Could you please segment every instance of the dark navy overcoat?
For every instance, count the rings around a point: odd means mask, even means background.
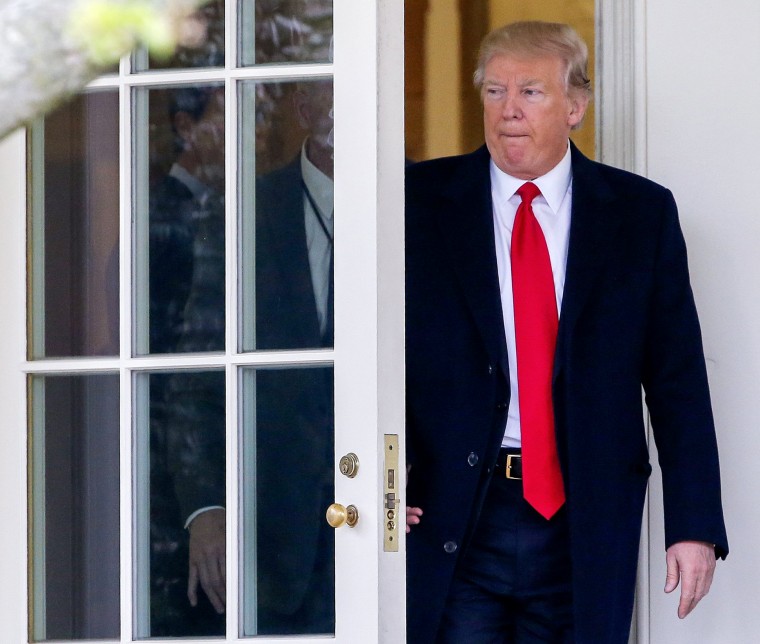
[[[642,401],[643,385],[663,475],[666,546],[685,539],[714,543],[719,558],[729,551],[721,509],[718,457],[700,331],[688,275],[686,251],[672,194],[649,180],[588,160],[573,147],[571,229],[553,380],[557,440],[566,491],[570,529],[576,642],[584,644],[626,643],[630,626],[644,497],[650,471]],[[407,169],[407,447],[410,470],[406,504],[423,508],[424,516],[408,537],[408,642],[422,644],[434,641],[452,576],[475,525],[505,427],[510,387],[495,251],[488,150],[484,147],[471,154],[421,163]]]

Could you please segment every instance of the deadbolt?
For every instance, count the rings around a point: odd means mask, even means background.
[[[326,512],[326,519],[329,525],[336,529],[346,525],[352,528],[357,524],[359,518],[359,514],[357,509],[353,504],[346,507],[338,503],[333,503],[328,508]]]
[[[357,474],[359,466],[359,460],[356,454],[351,452],[341,457],[339,464],[339,469],[342,474],[349,478],[354,478]]]

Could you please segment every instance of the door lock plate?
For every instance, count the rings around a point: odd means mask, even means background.
[[[400,500],[398,485],[399,442],[397,434],[385,434],[384,439],[384,505],[383,512],[384,536],[384,552],[398,552],[399,548],[398,516]]]

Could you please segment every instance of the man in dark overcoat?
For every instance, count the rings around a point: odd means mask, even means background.
[[[586,46],[567,25],[531,22],[510,24],[485,37],[475,78],[483,101],[486,146],[470,154],[420,163],[407,170],[407,265],[408,641],[415,644],[509,642],[626,643],[630,629],[643,505],[650,467],[642,397],[644,391],[663,476],[667,569],[666,592],[682,586],[678,614],[684,618],[709,590],[716,560],[729,552],[721,506],[717,449],[698,319],[689,280],[685,246],[672,193],[648,180],[586,159],[568,140],[570,131],[581,124],[590,96]]]

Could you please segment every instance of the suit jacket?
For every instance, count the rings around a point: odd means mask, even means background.
[[[241,463],[255,489],[241,486],[242,502],[255,513],[255,535],[247,534],[243,548],[256,547],[256,569],[245,574],[256,574],[258,610],[289,614],[301,607],[314,581],[311,574],[321,556],[332,560],[332,549],[319,545],[320,531],[331,531],[324,519],[324,511],[333,498],[333,405],[332,368],[288,367],[256,370],[253,378],[243,379],[245,409],[256,408],[250,418],[243,418],[243,453],[255,454],[254,461]],[[309,265],[304,224],[303,196],[299,157],[287,166],[257,179],[254,247],[243,248],[245,255],[254,257],[255,276],[252,282],[242,282],[248,297],[255,299],[255,341],[246,350],[273,350],[318,348],[322,345]],[[177,373],[170,384],[170,448],[175,484],[185,518],[200,507],[225,504],[225,401],[223,372]],[[193,280],[184,313],[184,332],[178,344],[181,351],[205,351],[223,348],[224,308],[224,219],[218,219],[198,229],[194,244]]]
[[[164,373],[150,373],[150,562],[151,606],[162,608],[151,611],[151,633],[155,636],[186,636],[219,635],[224,632],[224,619],[204,600],[194,610],[187,601],[188,535],[183,526],[187,516],[181,510],[172,471],[177,465],[175,440],[185,434],[177,432],[179,422],[187,412],[193,412],[192,422],[200,425],[200,409],[214,410],[205,416],[213,423],[221,419],[220,429],[222,441],[213,440],[202,447],[213,451],[205,453],[206,462],[221,463],[223,482],[224,446],[224,373],[216,372],[203,375],[216,381],[212,384],[202,377],[191,380]],[[180,350],[179,343],[189,335],[185,311],[192,284],[201,273],[194,258],[194,240],[219,222],[223,231],[224,206],[220,195],[201,204],[184,183],[169,174],[149,189],[149,349],[151,353],[174,353]],[[224,303],[223,244],[211,246],[222,253],[218,258],[206,258],[205,265],[214,271],[221,265],[222,277],[212,288]],[[221,333],[214,324],[203,342],[195,340],[195,344],[219,350],[224,347],[224,326],[222,318]],[[220,476],[210,469],[197,475],[205,482],[195,481],[195,489],[203,488],[210,482],[216,484]],[[209,395],[203,404],[186,405],[193,389]],[[180,384],[185,397],[179,400],[172,389]],[[205,279],[212,286],[215,280]],[[206,434],[215,437],[215,430]]]
[[[183,313],[192,280],[193,221],[200,206],[184,183],[168,174],[150,191],[149,206],[149,349],[151,353],[169,353],[177,350],[177,344],[182,333]]]
[[[567,267],[553,377],[556,436],[565,486],[570,532],[576,643],[626,643],[630,626],[644,495],[650,472],[641,391],[644,387],[663,474],[667,546],[687,538],[715,543],[717,556],[725,557],[728,548],[722,515],[717,451],[699,326],[689,281],[685,246],[671,192],[645,179],[589,160],[572,147],[573,198]],[[471,154],[417,164],[407,171],[407,449],[410,466],[407,505],[423,507],[424,517],[408,536],[408,641],[422,644],[434,641],[452,576],[475,525],[503,435],[510,392],[508,367],[495,251],[488,150],[484,147]]]

